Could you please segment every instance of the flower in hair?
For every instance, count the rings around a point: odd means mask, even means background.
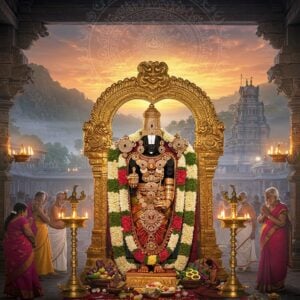
[[[16,215],[18,213],[16,211],[12,210],[11,213]]]

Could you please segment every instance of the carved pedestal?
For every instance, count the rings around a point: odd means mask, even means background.
[[[126,273],[126,285],[133,288],[138,291],[140,291],[145,288],[146,285],[151,283],[154,282],[159,282],[165,286],[169,287],[173,287],[175,288],[177,284],[176,274],[175,270],[171,270],[163,273],[155,273],[151,272],[147,273],[142,273],[135,271],[130,271]]]

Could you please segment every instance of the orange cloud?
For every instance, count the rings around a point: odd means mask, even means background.
[[[39,39],[36,43],[26,54],[31,62],[43,65],[48,69],[53,79],[59,81],[63,86],[80,90],[89,98],[95,101],[100,96],[101,92],[113,83],[123,78],[137,75],[136,67],[142,60],[165,61],[168,65],[170,74],[190,80],[202,88],[212,99],[231,94],[239,88],[241,72],[247,77],[253,76],[255,85],[267,81],[266,73],[272,64],[276,51],[269,46],[267,42],[255,36],[256,26],[212,26],[190,25],[101,25],[97,26],[85,25],[49,25],[50,37]]]

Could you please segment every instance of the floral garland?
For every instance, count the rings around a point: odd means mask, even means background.
[[[175,209],[171,223],[171,235],[165,248],[157,255],[146,256],[135,242],[132,232],[132,224],[129,203],[129,196],[127,180],[127,168],[126,161],[114,144],[109,150],[108,161],[108,205],[110,232],[114,258],[119,270],[123,273],[138,266],[134,263],[130,262],[126,257],[126,248],[124,244],[138,262],[153,265],[157,263],[161,264],[165,263],[165,267],[174,268],[178,270],[183,270],[188,262],[193,237],[195,213],[196,201],[196,194],[197,172],[196,157],[193,149],[190,144],[185,152],[179,159],[177,163],[176,180],[176,200]],[[177,259],[172,263],[167,260],[177,247],[179,242]],[[163,139],[167,142],[171,142],[176,138],[163,130]],[[130,141],[137,142],[140,138],[140,131],[129,136]]]

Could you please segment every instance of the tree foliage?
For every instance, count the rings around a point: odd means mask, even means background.
[[[69,153],[68,148],[64,146],[60,143],[56,142],[57,143],[49,143],[45,144],[46,153],[45,158],[45,163],[49,165],[48,166],[62,170],[67,168],[69,161],[68,157]]]

